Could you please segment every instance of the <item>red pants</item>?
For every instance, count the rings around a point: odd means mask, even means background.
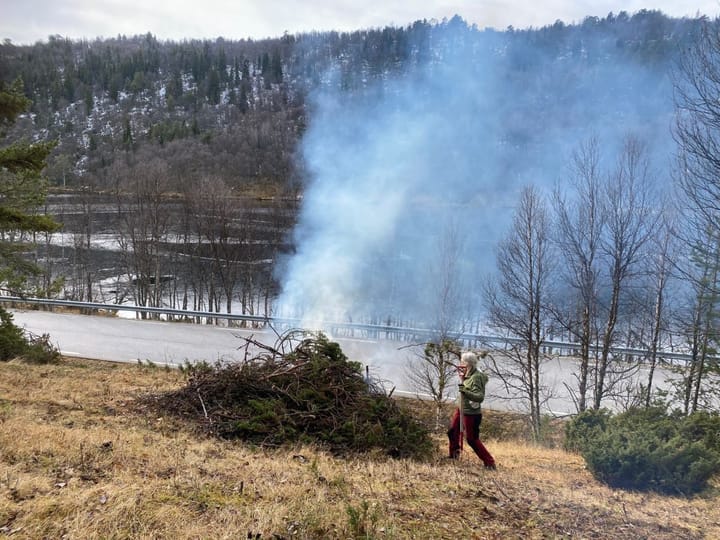
[[[483,462],[485,466],[491,466],[495,464],[494,459],[480,440],[479,437],[479,430],[482,418],[482,414],[472,415],[463,415],[466,440],[476,454]],[[460,427],[460,410],[456,409],[448,430],[449,446],[449,457],[454,458],[458,458],[462,447],[462,441]]]

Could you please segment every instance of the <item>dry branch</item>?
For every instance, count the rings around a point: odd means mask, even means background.
[[[221,438],[246,440],[257,444],[274,446],[298,442],[316,442],[338,453],[361,451],[378,448],[393,456],[412,457],[428,457],[432,447],[428,432],[384,392],[363,377],[360,364],[348,360],[337,343],[329,341],[324,335],[295,330],[280,335],[272,347],[249,336],[241,349],[258,351],[255,356],[247,354],[246,360],[236,363],[201,364],[187,367],[187,384],[181,389],[166,393],[151,402],[163,410],[191,421],[197,428]]]

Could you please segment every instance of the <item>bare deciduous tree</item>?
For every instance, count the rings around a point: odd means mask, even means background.
[[[243,245],[239,234],[242,228],[240,223],[241,209],[236,198],[232,196],[232,192],[222,179],[215,177],[204,177],[195,188],[197,191],[195,196],[197,228],[203,239],[207,243],[212,261],[213,275],[219,282],[220,288],[225,298],[226,312],[232,314],[232,302],[236,285],[240,277]],[[217,301],[210,304],[215,304],[215,311],[219,307]]]
[[[677,118],[674,134],[680,148],[680,171],[678,182],[695,211],[703,216],[702,221],[720,230],[720,102],[717,97],[720,93],[720,26],[709,23],[704,26],[700,39],[682,55],[675,80]]]
[[[408,380],[412,387],[419,391],[429,394],[435,405],[436,415],[436,427],[440,427],[443,405],[449,397],[449,389],[453,380],[456,376],[456,365],[460,358],[461,348],[458,343],[450,339],[445,339],[425,344],[421,352],[417,353],[415,357],[411,359],[407,367],[406,374]]]
[[[167,166],[162,162],[153,161],[139,165],[128,171],[128,175],[118,178],[116,190],[118,209],[122,224],[118,239],[123,253],[124,263],[128,274],[134,286],[135,302],[141,306],[162,306],[164,276],[163,271],[163,245],[169,230],[170,217],[166,202],[168,187]]]
[[[460,324],[463,319],[467,308],[463,300],[463,293],[466,289],[464,274],[462,270],[462,242],[456,221],[449,221],[437,239],[437,246],[433,251],[436,255],[429,271],[432,294],[427,308],[429,320],[434,334],[432,340],[424,345],[422,351],[418,353],[408,362],[407,377],[412,387],[431,396],[436,406],[436,424],[439,426],[443,403],[449,398],[450,384],[456,375],[456,364],[460,357],[461,348],[454,338],[460,331]]]
[[[558,313],[558,321],[580,345],[580,363],[577,375],[578,383],[576,402],[578,410],[583,412],[587,407],[587,395],[589,391],[591,347],[596,335],[600,239],[603,230],[602,193],[602,183],[599,165],[598,139],[592,138],[573,153],[570,184],[574,192],[569,200],[559,189],[554,192],[553,199],[557,222],[555,239],[558,245],[563,268],[564,280],[572,288],[571,304],[568,317],[563,313]]]
[[[649,407],[652,401],[654,377],[659,358],[662,336],[666,332],[667,322],[667,309],[666,300],[669,283],[673,276],[673,270],[678,250],[673,222],[668,212],[665,212],[657,234],[653,239],[651,247],[653,252],[651,258],[651,278],[655,281],[652,289],[654,300],[651,321],[651,332],[648,350],[648,368],[647,385],[644,389],[645,397],[645,406]]]
[[[683,52],[674,82],[677,112],[674,134],[679,146],[679,168],[677,180],[686,204],[685,213],[692,228],[684,239],[691,248],[690,264],[684,276],[691,285],[692,292],[691,327],[686,331],[692,359],[682,374],[683,380],[681,395],[686,414],[697,410],[703,399],[717,393],[712,391],[709,373],[718,369],[710,353],[717,346],[718,338],[716,330],[719,292],[718,288],[720,220],[720,101],[720,28],[716,22],[707,22],[695,44]]]
[[[681,371],[680,397],[684,412],[688,414],[697,410],[708,397],[712,403],[712,395],[718,392],[708,391],[712,385],[710,374],[718,369],[712,354],[720,340],[717,332],[718,311],[720,307],[719,282],[720,274],[720,237],[712,225],[708,224],[705,228],[697,231],[697,240],[692,242],[690,249],[690,264],[684,275],[691,286],[691,303],[685,326],[685,332],[691,356],[690,361]]]
[[[467,306],[463,304],[464,293],[467,289],[465,275],[463,271],[462,258],[463,246],[457,223],[453,221],[448,221],[438,239],[438,244],[433,252],[437,254],[430,270],[430,279],[435,293],[430,296],[429,314],[432,327],[437,335],[437,343],[449,338],[454,332],[458,332],[460,321],[462,321],[467,310]]]
[[[488,281],[485,288],[485,296],[488,309],[489,324],[504,335],[509,334],[519,339],[519,344],[513,345],[509,353],[510,369],[496,372],[509,388],[517,392],[527,401],[534,435],[538,439],[541,435],[541,405],[546,397],[545,390],[541,385],[541,370],[544,357],[542,350],[549,324],[549,303],[555,256],[551,253],[549,212],[544,201],[535,189],[528,187],[522,191],[511,229],[505,239],[500,242],[497,255],[498,275],[497,281]]]
[[[597,360],[593,407],[599,409],[605,396],[610,392],[613,380],[607,377],[611,364],[611,349],[615,342],[618,319],[621,311],[621,305],[628,283],[638,270],[643,248],[654,233],[658,219],[658,213],[651,195],[649,165],[644,145],[635,138],[627,137],[615,170],[609,177],[604,190],[604,212],[606,225],[601,244],[601,249],[607,261],[610,292],[609,299],[605,308],[605,322],[600,345],[600,354]]]

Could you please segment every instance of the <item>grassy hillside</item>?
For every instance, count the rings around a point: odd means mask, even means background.
[[[615,491],[595,482],[579,457],[559,450],[535,447],[519,440],[486,440],[500,466],[497,472],[485,472],[467,449],[459,462],[444,461],[445,445],[444,435],[437,434],[437,459],[429,463],[388,460],[367,456],[343,460],[309,447],[275,450],[253,449],[242,444],[200,438],[168,417],[147,413],[135,398],[184,384],[180,371],[67,358],[61,365],[37,366],[12,362],[0,364],[0,537],[89,539],[96,538],[449,538],[532,538],[683,539],[720,537],[720,509],[716,490],[691,500]],[[502,416],[488,413],[487,428],[492,433],[502,433]]]

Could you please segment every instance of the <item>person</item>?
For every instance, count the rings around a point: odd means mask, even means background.
[[[453,415],[448,432],[449,444],[449,458],[458,460],[462,447],[462,436],[461,421],[464,426],[465,438],[470,446],[482,461],[486,469],[496,470],[496,462],[479,438],[479,431],[482,419],[481,404],[485,396],[485,389],[488,379],[487,375],[477,368],[478,359],[477,355],[471,352],[466,352],[462,354],[458,370],[460,380],[458,396],[459,404]]]

